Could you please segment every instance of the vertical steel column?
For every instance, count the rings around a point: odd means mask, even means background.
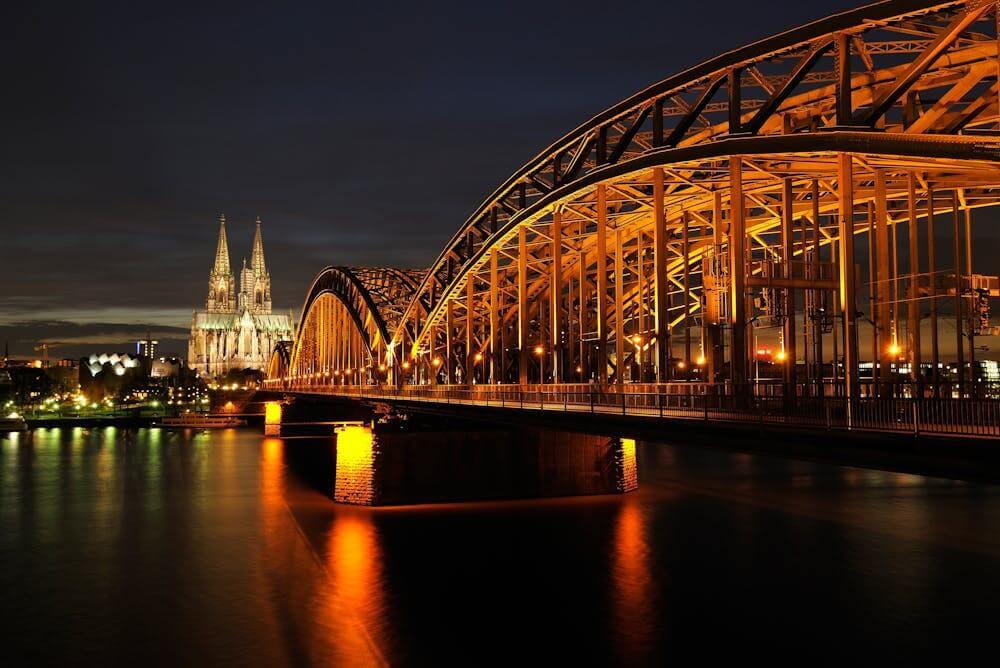
[[[818,180],[813,179],[811,186],[812,208],[812,251],[813,273],[814,278],[820,278],[821,265],[820,250],[820,193]],[[824,375],[823,335],[821,319],[815,318],[812,328],[812,336],[814,348],[813,358],[816,369],[814,375],[821,388]],[[816,310],[822,307],[827,301],[825,292],[820,290],[814,290],[812,303]]]
[[[716,375],[724,359],[723,348],[721,336],[721,321],[719,292],[716,288],[711,294],[703,290],[704,307],[703,314],[703,348],[706,358],[706,380],[712,383],[716,382]],[[712,232],[713,236],[713,243],[712,262],[715,263],[721,252],[726,232],[723,216],[722,191],[717,189],[713,194]],[[723,277],[719,276],[712,281],[714,286]],[[712,304],[708,303],[709,298],[713,300]],[[703,284],[705,275],[703,270]]]
[[[435,363],[436,357],[437,333],[437,323],[429,327],[429,335],[430,339],[429,343],[430,349],[428,358],[426,363],[429,370],[430,378],[430,384],[435,385],[439,383],[438,372],[439,367]]]
[[[637,308],[635,312],[635,331],[642,336],[641,342],[635,353],[635,358],[637,373],[635,380],[643,383],[646,379],[643,363],[642,346],[651,345],[647,332],[646,311],[647,307],[646,294],[645,247],[641,227],[636,234],[636,240],[637,246],[636,250],[637,286],[636,290],[637,300]]]
[[[940,388],[938,327],[936,289],[937,278],[936,273],[936,268],[934,222],[934,196],[933,187],[928,183],[927,192],[927,217],[928,239],[928,292],[930,308],[930,317],[932,360],[932,371],[931,376],[933,387],[933,396],[938,397]]]
[[[517,294],[518,345],[519,353],[518,363],[519,367],[519,384],[524,385],[528,384],[529,378],[528,369],[529,353],[528,349],[529,343],[529,306],[527,284],[527,255],[526,228],[522,225],[518,229]]]
[[[878,341],[879,337],[878,318],[876,305],[877,301],[876,262],[875,243],[876,245],[875,205],[874,200],[866,203],[868,231],[866,243],[868,258],[869,311],[871,327],[871,339],[872,385],[868,391],[877,393],[878,387],[878,375],[879,367],[878,363],[880,359]]]
[[[917,201],[916,188],[916,176],[911,171],[908,175],[907,209],[908,215],[909,291],[907,309],[907,328],[909,356],[911,368],[910,378],[915,383],[919,383],[921,376],[920,311],[919,307],[920,301],[918,285],[920,270],[919,254]],[[914,389],[915,397],[918,391]]]
[[[958,383],[959,397],[963,399],[965,392],[964,346],[963,333],[963,311],[962,282],[960,220],[960,212],[959,199],[957,190],[952,190],[952,215],[953,259],[955,279],[955,303],[956,351],[956,367]]]
[[[796,338],[797,333],[795,313],[796,303],[794,290],[789,287],[783,290],[785,315],[783,323],[783,334],[785,354],[784,379],[786,384],[785,397],[795,396],[796,388],[797,355]],[[794,255],[794,196],[792,179],[787,177],[782,180],[782,207],[781,230],[785,278],[790,281],[795,278],[792,263]]]
[[[454,299],[449,299],[446,305],[446,324],[445,353],[443,362],[446,384],[451,384],[455,383],[453,357],[454,315],[453,311]]]
[[[474,298],[475,276],[474,271],[470,269],[467,280],[465,297],[466,315],[465,359],[464,366],[465,376],[463,379],[466,385],[472,385],[475,378],[475,355],[477,351],[474,350],[475,338],[475,311]]]
[[[690,306],[691,297],[690,286],[690,245],[689,241],[690,231],[690,218],[686,210],[682,214],[682,245],[683,269],[683,323],[685,334],[685,355],[684,360],[685,376],[690,378],[691,356],[691,329]]]
[[[500,340],[499,307],[498,251],[495,247],[490,250],[490,278],[489,321],[490,342],[489,381],[494,384],[502,381],[500,375],[501,371],[500,358],[502,354],[502,349]]]
[[[577,361],[578,347],[578,324],[574,319],[574,302],[579,304],[575,311],[577,320],[581,319],[583,304],[578,302],[580,293],[579,285],[574,283],[572,272],[567,277],[566,285],[567,289],[565,318],[564,323],[566,343],[562,351],[563,364],[562,375],[563,379],[570,382],[579,381],[580,377],[574,367],[582,363]]]
[[[875,247],[877,298],[876,304],[877,318],[877,354],[873,358],[873,365],[878,361],[879,367],[878,379],[884,382],[891,379],[890,373],[892,362],[892,356],[889,351],[891,340],[891,277],[887,198],[885,174],[882,170],[875,170]]]
[[[848,399],[848,426],[851,426],[853,418],[853,400],[859,396],[859,378],[858,341],[856,323],[857,312],[854,249],[854,223],[853,219],[854,199],[853,169],[852,156],[841,152],[838,156],[838,187],[839,209],[838,224],[840,291],[840,306],[843,322],[845,373],[845,394]]]
[[[606,384],[608,380],[608,360],[607,355],[608,321],[607,253],[607,218],[606,187],[601,184],[596,187],[597,213],[596,257],[597,273],[596,279],[597,287],[597,324],[598,342],[596,378],[599,383]]]
[[[550,280],[550,343],[552,358],[552,379],[555,384],[562,381],[562,370],[564,366],[564,351],[562,347],[562,333],[563,329],[562,308],[562,228],[561,213],[557,208],[552,215],[552,238]]]
[[[653,231],[654,323],[656,379],[660,383],[669,381],[669,328],[667,261],[667,235],[664,211],[664,191],[663,172],[661,168],[653,168],[653,206],[654,216]]]
[[[900,305],[899,295],[898,228],[898,219],[896,220],[887,220],[890,227],[891,237],[890,243],[891,249],[891,267],[890,278],[892,287],[891,292],[892,299],[891,312],[891,340],[896,352],[893,356],[895,362],[898,358],[899,344],[899,313]]]
[[[590,312],[589,306],[590,290],[587,274],[587,262],[584,247],[584,240],[586,229],[586,221],[580,220],[577,227],[578,247],[577,253],[578,261],[578,296],[579,302],[578,319],[579,365],[580,371],[576,379],[581,380],[590,376],[591,361],[590,357],[591,349],[586,337],[589,332]]]
[[[624,274],[623,241],[621,228],[616,224],[615,233],[614,287],[616,333],[615,334],[615,377],[616,383],[620,385],[624,383],[624,365],[626,336],[625,329],[624,306],[624,288],[623,284]]]
[[[745,213],[745,203],[742,178],[743,158],[739,156],[731,156],[729,162],[730,198],[731,211],[729,233],[729,263],[730,267],[729,286],[731,332],[730,367],[730,377],[734,391],[738,393],[744,391],[747,381],[747,354],[746,331],[747,326],[746,289]]]
[[[969,380],[973,387],[973,397],[978,397],[975,348],[975,322],[973,318],[978,319],[978,305],[977,300],[972,303],[974,310],[969,315],[967,334],[969,349]],[[971,233],[971,210],[967,205],[964,211],[966,272],[971,284],[973,272],[973,265]],[[1000,12],[998,12],[998,20],[1000,20]],[[977,293],[970,293],[975,297]]]

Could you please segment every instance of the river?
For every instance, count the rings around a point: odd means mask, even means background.
[[[617,495],[369,508],[333,504],[326,473],[302,475],[301,459],[332,445],[332,439],[265,438],[252,429],[205,432],[63,428],[0,436],[0,606],[4,655],[35,664],[177,665],[654,664],[747,660],[754,655],[800,665],[959,656],[991,648],[1000,606],[1000,487],[767,457],[670,442],[638,444],[639,492]]]

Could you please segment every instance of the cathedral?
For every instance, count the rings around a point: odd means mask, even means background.
[[[266,269],[260,219],[257,219],[249,266],[244,258],[240,273],[238,293],[230,262],[225,220],[222,215],[214,266],[210,273],[206,308],[193,314],[189,344],[189,366],[203,376],[213,377],[220,376],[231,370],[265,369],[276,344],[293,338],[292,314],[272,314],[270,277]]]

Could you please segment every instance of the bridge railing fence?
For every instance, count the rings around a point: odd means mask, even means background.
[[[684,389],[675,384],[635,386],[569,384],[565,385],[416,385],[399,388],[369,385],[302,385],[295,390],[372,399],[391,399],[449,404],[467,404],[537,410],[762,424],[829,429],[855,429],[917,434],[924,433],[1000,438],[1000,399],[933,397],[866,396],[850,401],[844,397],[815,395],[799,396],[766,395],[760,396],[707,386]]]

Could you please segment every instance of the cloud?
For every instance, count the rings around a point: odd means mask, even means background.
[[[87,322],[47,320],[21,320],[0,326],[0,340],[9,343],[11,356],[36,356],[35,347],[48,343],[50,357],[78,357],[94,352],[111,352],[131,349],[137,339],[145,338],[147,334],[160,341],[160,349],[164,354],[175,355],[184,353],[189,330],[185,328],[166,326],[153,323]]]

